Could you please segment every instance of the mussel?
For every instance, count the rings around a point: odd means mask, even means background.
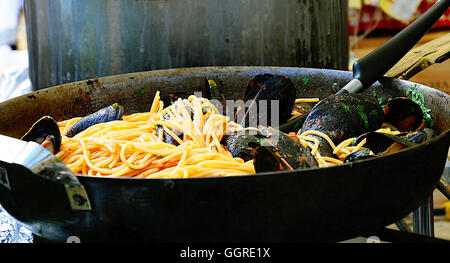
[[[380,128],[384,119],[383,110],[376,100],[361,94],[350,93],[327,97],[316,104],[307,117],[301,129],[301,133],[311,130],[319,131],[329,136],[333,143],[337,144],[348,138],[355,137],[367,132],[376,130]],[[325,156],[332,156],[331,146],[321,136],[316,136],[320,143],[319,152]]]
[[[282,123],[286,122],[291,116],[296,97],[296,89],[292,81],[287,76],[266,74],[260,74],[253,77],[248,84],[243,97],[243,104],[237,110],[235,116],[236,122],[246,127],[250,126],[255,127],[259,125],[277,127]]]
[[[405,97],[397,97],[389,100],[384,108],[384,114],[385,118],[384,122],[391,124],[399,130],[399,131],[404,132],[415,130],[420,126],[423,120],[423,113],[421,108],[418,104],[411,100]]]
[[[365,146],[366,148],[350,154],[345,158],[344,162],[359,160],[375,157],[383,156],[395,153],[402,150],[428,141],[435,137],[439,134],[436,130],[428,128],[418,130],[397,134],[399,135],[394,135],[386,133],[374,132],[369,132],[362,135],[358,137],[355,141],[355,143],[358,143],[364,139],[366,139],[366,143]]]
[[[253,159],[256,172],[264,172],[286,170],[292,170],[311,167],[318,167],[318,163],[312,154],[309,148],[305,147],[297,141],[289,136],[274,129],[260,126],[255,134],[251,134],[251,130],[244,133],[239,130],[236,134],[224,136],[223,142],[234,157],[239,157],[247,161]]]
[[[255,98],[257,94],[263,87],[266,82],[270,79],[274,77],[274,75],[267,73],[262,73],[264,74],[259,74],[253,77],[249,82],[244,93],[243,100],[246,101]]]
[[[351,153],[345,157],[344,162],[349,162],[359,160],[369,159],[370,158],[377,157],[377,155],[374,155],[370,149],[362,149]]]
[[[81,119],[74,124],[69,130],[65,136],[72,137],[90,127],[96,124],[117,120],[121,119],[124,112],[124,108],[118,104],[115,103],[107,107],[101,109],[96,112],[86,116]]]
[[[27,132],[21,139],[25,141],[33,141],[39,144],[46,149],[55,154],[60,150],[61,142],[61,136],[59,128],[57,123],[52,117],[48,116],[44,116],[34,123],[32,126]]]
[[[166,143],[171,144],[177,146],[179,145],[178,141],[176,140],[169,134],[165,131],[162,125],[157,125],[156,130],[156,135],[159,136],[157,137],[162,136],[162,141]],[[179,137],[181,137],[183,133],[177,130],[171,128],[167,128],[169,129],[175,134]],[[164,119],[169,120],[170,118],[168,114],[164,114]]]
[[[366,147],[379,156],[381,156],[394,153],[404,149],[410,147],[426,142],[438,135],[437,131],[429,128],[421,129],[420,130],[412,131],[406,133],[402,133],[397,135],[385,134],[387,133],[369,132],[362,137],[366,138]]]

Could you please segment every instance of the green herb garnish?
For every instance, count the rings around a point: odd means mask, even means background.
[[[358,105],[359,114],[362,119],[363,119],[365,128],[366,130],[368,127],[368,118],[365,112],[364,111],[364,107],[362,105]]]
[[[309,80],[307,76],[303,76],[302,81],[303,79],[303,84],[306,85],[309,83]]]
[[[383,98],[378,98],[377,100],[380,105],[382,109],[384,109],[390,99],[391,98],[381,97]]]
[[[376,90],[374,89],[372,89],[372,96],[375,97],[376,97]]]
[[[428,127],[432,128],[434,126],[433,115],[430,109],[425,107],[424,104],[424,97],[423,92],[419,91],[418,90],[419,85],[417,84],[412,84],[406,91],[406,96],[410,95],[410,99],[419,105],[423,113],[424,118],[426,123]]]
[[[147,87],[142,88],[139,92],[139,96],[142,96],[145,92],[147,89]]]

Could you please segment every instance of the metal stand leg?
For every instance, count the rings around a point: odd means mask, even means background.
[[[413,227],[414,233],[430,237],[434,237],[434,227],[433,204],[433,196],[431,196],[427,201],[413,212]]]

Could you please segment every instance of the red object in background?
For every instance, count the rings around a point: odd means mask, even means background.
[[[353,25],[349,23],[349,34],[355,34],[357,30],[359,34],[360,33],[372,29],[387,29],[389,30],[402,29],[408,25],[392,18],[381,10],[379,7],[368,5],[363,5],[362,8],[359,21],[359,24],[357,28]],[[446,28],[450,27],[450,8],[436,23],[432,28]],[[425,0],[418,6],[418,13],[422,14],[432,6],[438,0]],[[376,25],[377,21],[376,14],[381,11],[381,20]],[[375,25],[377,26],[374,28]]]

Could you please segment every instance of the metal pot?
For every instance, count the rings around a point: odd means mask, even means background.
[[[359,235],[370,234],[408,215],[431,195],[443,172],[450,140],[450,96],[428,87],[417,84],[425,99],[425,105],[435,113],[435,128],[442,133],[429,142],[392,155],[326,168],[308,169],[291,172],[278,172],[244,176],[219,178],[163,179],[103,178],[77,175],[91,204],[91,210],[72,210],[64,184],[45,179],[20,166],[0,162],[0,166],[7,174],[9,188],[0,185],[0,203],[15,218],[31,227],[35,234],[54,241],[64,241],[71,236],[78,236],[83,242],[96,241],[221,242],[288,242],[339,241]],[[286,75],[293,80],[299,97],[315,97],[324,98],[335,92],[334,87],[344,85],[353,78],[351,72],[303,68],[273,67],[206,67],[163,70],[127,74],[87,80],[44,89],[0,104],[0,133],[19,138],[41,115],[50,115],[58,120],[85,115],[107,105],[117,102],[123,105],[128,113],[148,110],[156,91],[160,89],[162,98],[175,90],[197,91],[204,85],[204,76],[213,79],[224,88],[227,100],[240,98],[250,77],[263,72]],[[376,97],[391,97],[404,96],[408,88],[416,83],[395,79],[385,79],[364,91],[369,95],[376,93]]]
[[[25,12],[30,63],[30,79],[35,90],[66,83],[92,78],[127,73],[161,69],[186,67],[247,65],[252,66],[295,66],[340,69],[348,69],[348,45],[347,0],[291,0],[287,1],[267,0],[158,0],[25,0]]]

